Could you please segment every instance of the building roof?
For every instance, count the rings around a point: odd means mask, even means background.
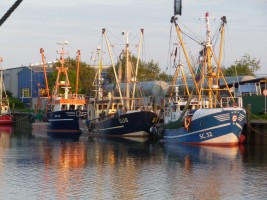
[[[258,93],[256,85],[252,83],[246,83],[248,84],[240,85],[239,84],[238,92],[243,93]]]

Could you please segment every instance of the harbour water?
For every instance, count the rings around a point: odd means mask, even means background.
[[[170,145],[148,141],[144,142],[125,140],[106,140],[99,138],[83,138],[79,141],[54,140],[37,133],[33,134],[30,130],[1,130],[0,139],[0,199],[101,199],[225,199],[265,199],[267,195],[267,148],[263,146],[241,146],[228,148],[224,147],[204,147],[185,145]]]

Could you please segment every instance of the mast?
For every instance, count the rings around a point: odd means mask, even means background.
[[[181,73],[181,77],[184,85],[185,85],[185,90],[187,95],[190,95],[189,90],[185,74],[183,68],[183,66],[181,62],[180,53],[180,46],[179,49],[179,63],[177,65],[175,64],[176,62],[176,57],[178,49],[177,47],[176,47],[174,55],[175,55],[174,59],[173,63],[174,61],[174,66],[176,65],[176,67],[175,72],[173,77],[171,86],[172,86],[169,93],[170,93],[171,98],[172,97],[174,92],[174,87],[177,87],[177,81],[179,74],[180,73]],[[176,97],[178,95],[177,91],[176,93]],[[178,44],[177,45],[178,47]]]
[[[78,90],[79,76],[80,62],[80,50],[78,50],[77,53],[77,70],[76,74],[77,72],[76,77],[76,91],[75,89],[76,95],[76,100],[78,97]]]
[[[222,16],[224,17],[221,17],[222,22],[221,23],[220,31],[221,35],[220,40],[220,44],[219,57],[217,61],[216,61],[218,70],[217,68],[216,78],[217,76],[216,81],[216,86],[217,84],[219,89],[219,78],[222,77],[224,81],[227,86],[228,89],[228,85],[225,80],[221,70],[221,63],[223,50],[224,36],[224,32],[225,28],[224,26],[226,22],[226,16]],[[216,98],[219,99],[220,93],[219,95],[219,90],[216,90]],[[232,96],[230,91],[229,93],[229,95]],[[215,55],[214,52],[213,55]],[[217,60],[215,58],[213,59]],[[229,91],[231,90],[227,90]]]
[[[190,72],[192,76],[193,81],[197,92],[200,97],[200,93],[198,85],[196,81],[195,76],[191,63],[189,59],[189,55],[188,57],[187,53],[182,37],[181,30],[179,26],[176,21],[177,18],[174,15],[171,19],[171,23],[174,23],[175,25],[176,31],[179,39],[185,56]]]
[[[59,93],[60,86],[64,86],[65,90],[65,98],[68,93],[68,89],[70,85],[70,84],[67,72],[68,68],[65,67],[65,61],[64,57],[66,53],[65,53],[64,49],[64,45],[66,45],[69,43],[66,41],[63,43],[57,43],[62,46],[60,53],[59,51],[60,56],[60,60],[59,61],[61,65],[60,67],[57,67],[58,72],[57,76],[56,83],[54,91],[53,90],[54,95],[58,95]],[[65,77],[65,79],[64,81],[60,80],[62,73]]]
[[[97,87],[97,99],[100,100],[102,99],[102,85],[101,87],[102,83],[101,81],[102,79],[101,75],[102,71],[102,57],[100,49],[100,47],[97,47],[98,63],[98,72]]]
[[[212,108],[213,106],[212,88],[213,82],[213,71],[211,63],[211,55],[212,49],[210,37],[210,29],[209,18],[209,14],[207,11],[205,15],[206,27],[206,46],[205,44],[206,50],[206,57],[207,63],[208,87],[208,92],[209,108]]]
[[[225,16],[221,17],[221,19],[222,21],[220,30],[221,34],[220,47],[219,58],[217,62],[218,70],[217,76],[218,75],[222,74],[221,75],[222,79],[223,79],[224,83],[226,86],[226,90],[228,91],[229,95],[234,103],[234,98],[230,91],[230,89],[226,81],[224,76],[223,75],[221,68],[221,64],[223,48],[224,39],[225,31],[225,24],[227,23],[226,16]]]
[[[125,75],[126,92],[126,108],[129,109],[130,105],[130,87],[131,75],[131,71],[129,63],[129,43],[128,32],[122,32],[125,33],[126,39],[125,53],[126,57]]]
[[[121,101],[122,105],[124,105],[124,103],[122,99],[122,97],[120,85],[118,79],[118,77],[116,71],[115,66],[112,55],[110,48],[110,43],[109,45],[108,39],[106,33],[106,31],[103,27],[102,31],[102,35],[104,35],[106,42],[106,43],[108,50],[110,58],[112,63],[113,71],[115,76],[116,82],[118,88]]]
[[[227,24],[226,17],[224,16],[222,17],[221,18],[222,22],[221,27],[221,34],[220,47],[220,51],[219,55],[218,64],[217,64],[219,68],[220,68],[222,57],[223,48],[224,36],[224,32],[225,28],[224,26],[226,22]]]
[[[44,52],[43,48],[40,48],[40,52],[42,57],[43,68],[45,81],[46,87],[46,89],[48,100],[50,99],[50,95],[48,83],[47,74],[46,69],[47,67],[45,59]]]
[[[132,97],[133,101],[132,99],[131,109],[133,109],[134,104],[134,100],[136,87],[137,78],[139,65],[140,59],[140,52],[142,51],[140,51],[142,44],[144,32],[144,29],[141,29],[140,34],[139,44],[138,48],[138,52],[136,66],[135,70],[134,79],[133,92]]]
[[[214,52],[212,48],[210,33],[209,14],[207,11],[205,15],[206,27],[207,31],[206,32],[206,37],[205,48],[206,54],[204,58],[204,62],[207,66],[207,70],[206,75],[208,88],[204,89],[202,89],[208,91],[209,108],[217,107],[217,103],[216,102],[219,98],[219,91],[223,90],[228,92],[231,98],[233,102],[234,100],[224,76],[221,70],[221,64],[223,48],[224,36],[224,26],[226,22],[226,17],[224,16],[221,18],[222,22],[220,29],[221,34],[220,43],[219,57],[217,61]],[[226,88],[224,89],[220,89],[219,86],[219,78],[222,78],[226,86]],[[211,63],[211,57],[213,57],[217,65],[217,70],[215,71]]]

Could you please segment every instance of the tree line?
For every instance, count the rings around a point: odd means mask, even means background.
[[[246,53],[241,59],[237,60],[229,67],[222,67],[222,71],[225,76],[237,76],[235,75],[241,76],[248,75],[255,76],[255,72],[261,69],[260,63],[260,59],[252,58]],[[147,62],[143,61],[140,61],[139,66],[137,79],[139,82],[144,81],[151,81],[160,80],[168,82],[172,80],[173,76],[161,71],[160,67],[158,62],[152,60]],[[90,95],[91,91],[94,90],[93,82],[96,76],[97,70],[85,62],[80,63],[79,88],[79,93],[81,94]],[[74,86],[76,83],[76,59],[69,58],[65,60],[65,67],[68,67],[68,75],[71,86]],[[106,78],[108,83],[115,83],[115,76],[113,72],[113,68],[111,66],[105,70]],[[51,74],[50,74],[48,79],[50,91],[52,90],[56,81],[57,75],[57,70],[53,70],[55,71]],[[126,60],[124,58],[121,62],[122,70],[122,77],[124,74],[124,68]],[[131,62],[136,64],[137,59],[135,56],[131,56]],[[119,60],[115,65],[116,70],[118,70],[120,64]],[[55,68],[60,66],[60,63],[56,63],[53,67]],[[74,87],[71,89],[73,90],[76,88]]]

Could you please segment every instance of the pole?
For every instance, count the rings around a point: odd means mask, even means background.
[[[265,110],[264,114],[266,114],[266,94],[264,94],[265,98]],[[266,81],[265,83],[265,92],[266,90]]]

